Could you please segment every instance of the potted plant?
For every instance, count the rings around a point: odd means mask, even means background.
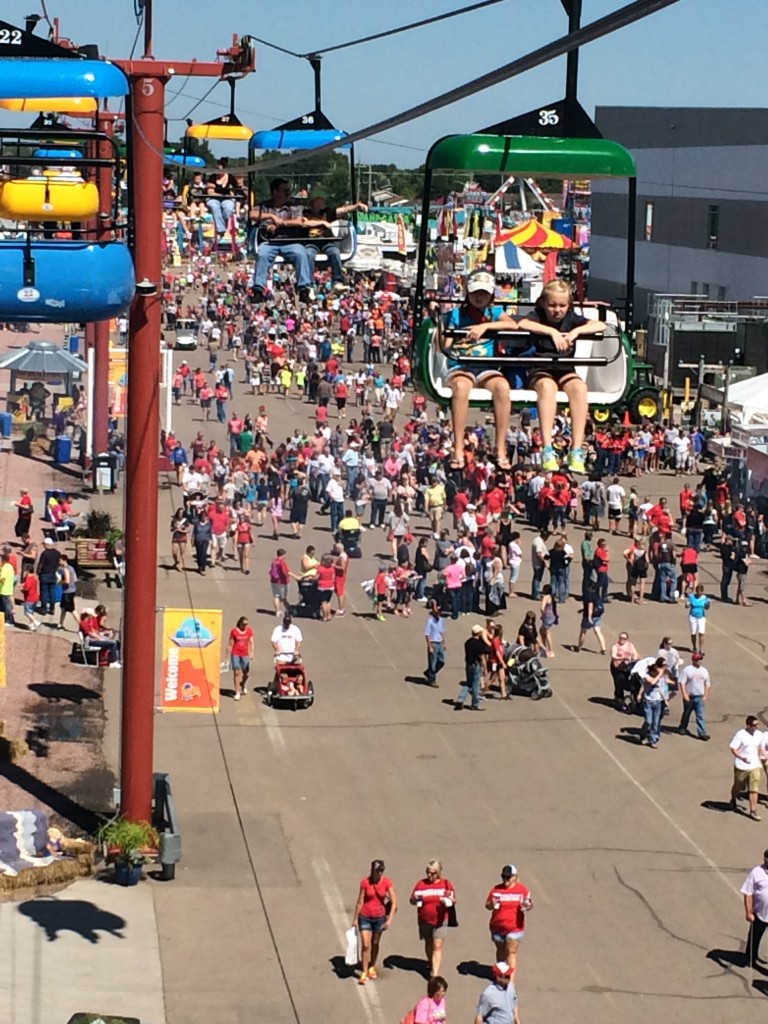
[[[113,527],[106,535],[107,548],[110,558],[114,559],[116,555],[122,556],[123,548],[123,539],[124,535],[122,530]]]
[[[142,876],[143,865],[152,861],[160,840],[154,828],[148,822],[130,822],[121,816],[102,825],[98,832],[98,840],[107,847],[107,859],[115,865],[115,880],[119,885],[130,886],[137,885]]]
[[[107,539],[110,533],[116,529],[113,519],[110,513],[103,510],[92,509],[86,517],[86,533],[88,537],[99,539]]]

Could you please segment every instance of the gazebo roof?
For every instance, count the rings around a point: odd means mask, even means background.
[[[87,363],[55,343],[46,341],[33,341],[22,349],[11,351],[0,359],[0,368],[30,375],[61,375],[73,373],[84,373],[87,369]]]

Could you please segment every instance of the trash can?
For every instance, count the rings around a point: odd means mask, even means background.
[[[7,438],[11,436],[12,430],[12,414],[9,412],[0,412],[0,436]]]
[[[117,479],[117,455],[111,452],[96,454],[93,459],[93,489],[100,492],[105,491],[112,492],[116,489]]]
[[[66,435],[60,435],[54,438],[53,451],[53,461],[58,464],[68,464],[71,458],[72,442],[71,437]]]
[[[69,338],[68,345],[69,353],[75,355],[79,355],[80,339],[78,335],[71,335]]]

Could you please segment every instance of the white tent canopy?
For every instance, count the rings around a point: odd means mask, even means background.
[[[768,423],[768,372],[757,376],[740,381],[729,386],[727,403],[733,419],[738,421],[743,426],[756,425]]]

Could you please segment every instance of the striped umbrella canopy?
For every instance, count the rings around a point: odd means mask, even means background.
[[[525,249],[569,249],[575,247],[570,239],[532,219],[514,227],[509,231],[502,232],[499,240],[503,242],[511,241],[516,245]]]

